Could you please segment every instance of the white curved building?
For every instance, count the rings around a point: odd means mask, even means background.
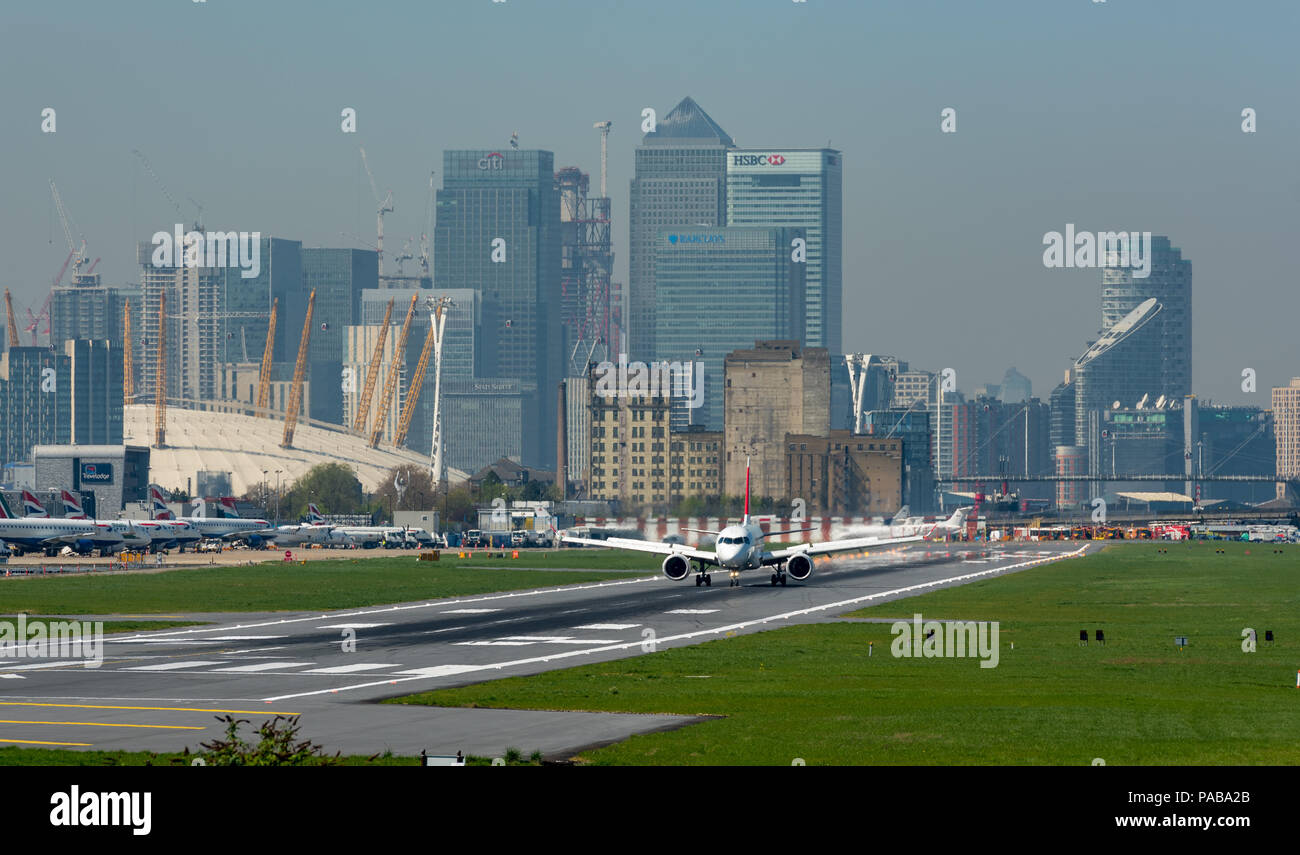
[[[198,471],[229,472],[233,494],[242,495],[267,480],[274,485],[278,469],[280,486],[289,485],[320,463],[342,463],[352,468],[366,493],[375,491],[393,467],[406,464],[427,468],[429,457],[406,449],[387,446],[370,449],[365,439],[339,429],[330,429],[300,421],[295,429],[293,449],[280,448],[284,426],[283,421],[239,414],[169,408],[167,412],[166,448],[150,448],[150,481],[168,489],[185,489],[188,483],[197,483]],[[147,446],[153,442],[154,408],[150,403],[124,406],[124,443]],[[463,472],[448,468],[448,479],[453,486],[466,481],[468,476]]]

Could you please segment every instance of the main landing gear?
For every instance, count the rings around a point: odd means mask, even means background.
[[[786,586],[787,582],[787,577],[784,571],[783,570],[772,573],[771,580],[771,585],[775,586],[779,584],[782,586]]]
[[[711,575],[703,572],[696,575],[696,583],[697,587],[702,584],[711,587]]]

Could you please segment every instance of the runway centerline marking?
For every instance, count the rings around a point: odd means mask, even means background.
[[[137,666],[120,670],[131,671],[167,671],[176,670],[214,665],[219,665],[226,664],[227,660],[192,660],[188,661],[166,663],[144,666]]]
[[[313,662],[299,661],[273,661],[249,665],[212,669],[209,673],[253,673],[273,670],[277,668],[291,668],[317,664]]]

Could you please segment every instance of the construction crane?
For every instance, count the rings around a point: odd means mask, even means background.
[[[414,315],[418,295],[412,295],[411,302],[395,347],[384,389],[379,402],[379,407],[368,444],[370,448],[377,448],[391,406],[399,375],[406,343]]]
[[[134,373],[131,305],[128,300],[124,306],[123,337],[123,367],[124,389],[124,403],[130,404],[134,402]]]
[[[381,363],[384,345],[389,331],[390,323],[395,300],[390,299],[368,369],[365,383],[354,420],[353,430],[359,435],[363,435],[366,429],[370,406]]]
[[[608,136],[612,127],[612,121],[601,121],[593,123],[593,128],[599,130],[601,137],[601,197],[607,197],[607,152]]]
[[[171,194],[165,184],[153,169],[150,162],[144,154],[136,148],[131,152],[139,159],[146,170],[153,179],[165,197],[175,209],[178,219],[184,221],[184,215],[180,205]],[[186,197],[198,209],[198,221],[196,221],[196,228],[201,231],[202,206],[190,197]]]
[[[23,330],[31,333],[33,346],[38,346],[38,332],[48,335],[50,331],[49,320],[49,309],[52,298],[53,291],[47,296],[39,312],[35,314],[28,307],[27,312],[29,323]],[[41,321],[45,322],[44,329],[39,329]]]
[[[155,385],[155,448],[165,448],[167,370],[166,363],[166,291],[162,290],[159,294],[158,340],[157,345],[158,349]]]
[[[422,390],[430,356],[434,349],[435,344],[442,340],[443,304],[450,305],[445,299],[438,302],[431,316],[431,325],[422,348],[417,366],[408,387],[408,393],[399,418],[399,423],[393,438],[393,446],[400,446],[404,443]]]
[[[434,181],[434,174],[431,170],[429,181],[429,196],[426,202],[425,227],[420,240],[420,264],[422,277],[430,277],[430,264],[429,241],[433,223],[433,211],[436,205],[436,193]]]
[[[312,328],[312,320],[314,308],[315,289],[310,294],[295,369],[289,400],[286,410],[285,425],[281,448],[291,448],[300,406],[308,351]]]
[[[278,312],[278,298],[274,299],[271,311],[266,342],[260,368],[258,390],[255,415],[269,418],[269,401],[273,348],[276,334],[276,327]]]
[[[378,275],[381,279],[384,275],[383,252],[384,224],[384,214],[394,210],[392,202],[392,190],[388,191],[386,197],[381,200],[378,193],[377,187],[363,146],[360,151],[363,162],[377,206],[377,243]]]
[[[10,289],[5,288],[5,300],[7,315],[7,343],[8,347],[12,347],[20,345]]]
[[[74,277],[80,273],[80,269],[86,260],[84,235],[79,234],[80,240],[79,246],[74,242],[73,231],[75,227],[67,213],[55,182],[51,178],[49,183],[56,208],[68,246],[73,255],[73,261]]]

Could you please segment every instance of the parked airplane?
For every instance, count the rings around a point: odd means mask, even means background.
[[[334,530],[350,537],[357,546],[368,548],[382,547],[389,548],[414,548],[420,546],[432,546],[435,542],[431,536],[421,530],[413,530],[397,526],[335,526]],[[330,525],[315,503],[308,503],[308,523],[312,525]]]
[[[894,537],[866,537],[811,544],[805,543],[773,551],[764,548],[764,538],[805,531],[809,529],[764,533],[759,525],[750,520],[750,471],[747,461],[744,514],[740,525],[730,525],[717,532],[699,532],[717,536],[716,551],[702,550],[685,545],[617,538],[598,540],[560,535],[561,542],[610,548],[619,548],[665,555],[661,570],[672,581],[681,581],[691,573],[693,562],[697,585],[711,586],[710,566],[729,570],[731,586],[739,586],[742,571],[774,567],[770,580],[771,585],[785,585],[788,576],[798,581],[806,580],[811,576],[814,556],[920,541],[936,532],[960,526],[966,509],[959,510],[949,521],[930,525],[928,531]]]
[[[129,529],[115,530],[110,524],[87,520],[43,519],[0,519],[0,539],[20,555],[30,552],[43,552],[52,558],[65,546],[85,556],[97,550],[103,558],[125,548],[131,548],[145,541],[143,537]]]
[[[50,515],[43,506],[29,490],[23,490],[21,494],[24,507],[24,518],[42,518],[49,519]]]
[[[151,485],[149,493],[154,519],[159,521],[169,519],[190,523],[203,539],[246,540],[251,546],[260,547],[270,540],[270,523],[263,519],[235,518],[211,518],[204,516],[196,516],[175,518],[167,508],[164,498],[159,488]]]
[[[948,519],[938,523],[927,523],[919,518],[910,518],[896,514],[893,522],[887,525],[861,525],[851,527],[850,531],[856,537],[877,537],[886,538],[906,537],[916,535],[928,536],[929,531],[945,532],[956,532],[962,527],[971,510],[968,506],[957,509]]]

